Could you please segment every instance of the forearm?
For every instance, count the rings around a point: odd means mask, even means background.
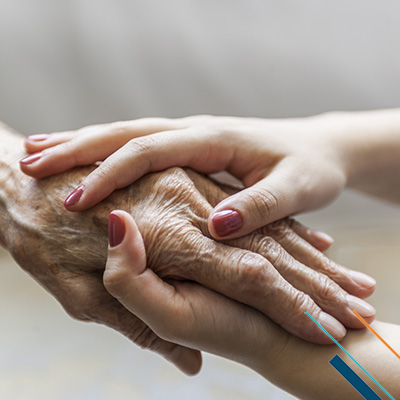
[[[347,186],[394,202],[400,202],[400,109],[383,110],[356,112],[336,112],[319,116],[327,128],[325,132],[329,138],[328,142],[338,153],[347,178]]]
[[[313,345],[291,336],[286,345],[276,358],[273,367],[269,360],[264,360],[264,367],[260,368],[259,372],[268,379],[289,392],[302,399],[317,400],[323,399],[327,400],[358,399],[359,395],[349,384],[328,362],[337,354],[365,381],[378,393],[382,393],[378,388],[356,364],[341,350],[336,345],[326,346]],[[395,398],[400,398],[400,384],[397,378],[400,371],[400,363],[397,357],[393,354],[368,330],[352,330],[340,344]],[[400,349],[400,326],[379,322],[374,322],[372,327],[395,349]]]

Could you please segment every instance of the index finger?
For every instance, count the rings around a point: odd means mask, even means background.
[[[80,211],[93,206],[111,194],[114,190],[122,188],[132,183],[147,173],[162,170],[175,166],[188,166],[204,173],[210,173],[224,170],[234,156],[233,149],[220,141],[218,136],[209,132],[199,132],[199,129],[190,128],[157,133],[147,136],[133,139],[109,157],[95,170],[84,179],[81,184],[66,200],[64,204],[69,211]]]

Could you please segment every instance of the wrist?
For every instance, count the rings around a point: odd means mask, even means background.
[[[346,186],[356,188],[371,184],[373,178],[385,180],[386,174],[393,172],[393,168],[397,168],[400,151],[400,109],[390,109],[382,110],[351,112],[334,112],[320,115],[326,126],[328,145],[333,148],[346,178]]]

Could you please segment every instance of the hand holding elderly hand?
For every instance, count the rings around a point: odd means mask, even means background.
[[[338,351],[336,346],[319,346],[297,338],[282,329],[256,310],[219,294],[195,282],[188,282],[177,280],[163,280],[150,269],[146,267],[145,247],[139,229],[130,215],[118,210],[110,214],[110,243],[104,279],[105,287],[124,307],[142,320],[160,337],[168,341],[215,354],[238,362],[251,368],[273,383],[300,399],[319,400],[359,399],[359,394],[345,379],[332,368],[329,362]],[[393,378],[394,371],[398,370],[398,360],[394,357],[384,357],[382,345],[367,331],[353,331],[344,338],[343,345],[391,394],[397,397],[400,392],[397,380]],[[396,345],[399,344],[399,326],[374,322],[374,328]]]
[[[125,205],[135,217],[145,241],[149,265],[160,277],[170,279],[176,278],[193,280],[239,301],[251,305],[264,313],[286,329],[299,336],[315,342],[326,343],[328,338],[303,314],[307,310],[317,319],[339,340],[344,336],[345,330],[339,321],[348,327],[361,328],[361,324],[353,314],[352,309],[356,308],[366,318],[371,320],[376,312],[364,302],[354,296],[365,297],[371,294],[374,288],[374,281],[337,265],[325,257],[303,239],[311,236],[308,230],[291,220],[278,222],[244,238],[218,243],[208,238],[207,219],[213,207],[228,195],[205,178],[191,171],[184,172],[178,168],[162,174],[148,175],[134,185],[134,192],[124,197]]]
[[[331,127],[324,117],[317,117],[277,120],[226,117],[196,116],[179,119],[161,119],[155,118],[86,127],[75,132],[63,132],[50,135],[34,135],[27,138],[26,145],[27,151],[34,154],[21,161],[22,170],[33,177],[42,178],[79,165],[86,165],[105,160],[102,165],[82,181],[78,190],[64,203],[70,211],[80,211],[92,206],[110,194],[113,190],[126,186],[148,172],[161,170],[174,166],[188,166],[205,174],[226,170],[242,181],[247,189],[225,199],[215,206],[210,214],[208,228],[213,237],[218,239],[240,237],[274,221],[301,211],[317,208],[333,200],[344,188],[346,178],[341,159],[326,133]]]
[[[191,348],[216,354],[245,364],[256,369],[261,360],[268,359],[272,362],[286,344],[290,335],[274,324],[259,311],[228,298],[193,281],[185,281],[173,279],[163,280],[152,270],[146,266],[146,257],[145,246],[140,232],[133,218],[126,212],[118,210],[112,212],[109,217],[109,246],[106,268],[103,279],[106,288],[124,307],[142,320],[160,337],[169,342],[178,343]]]

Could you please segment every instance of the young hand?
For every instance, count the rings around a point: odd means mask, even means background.
[[[341,158],[333,144],[331,132],[333,125],[329,119],[323,116],[303,118],[270,120],[265,119],[203,116],[196,116],[178,119],[167,119],[153,118],[91,126],[72,132],[65,132],[48,135],[33,135],[26,139],[27,152],[35,153],[21,161],[21,171],[39,179],[81,165],[93,164],[98,161],[104,161],[98,168],[82,181],[80,187],[64,202],[69,211],[80,211],[93,206],[116,189],[124,187],[151,171],[163,170],[172,166],[189,166],[203,173],[211,173],[226,170],[242,181],[247,188],[217,204],[209,218],[209,231],[215,239],[241,237],[269,223],[295,213],[320,207],[333,200],[342,190],[346,183],[346,176]]]

